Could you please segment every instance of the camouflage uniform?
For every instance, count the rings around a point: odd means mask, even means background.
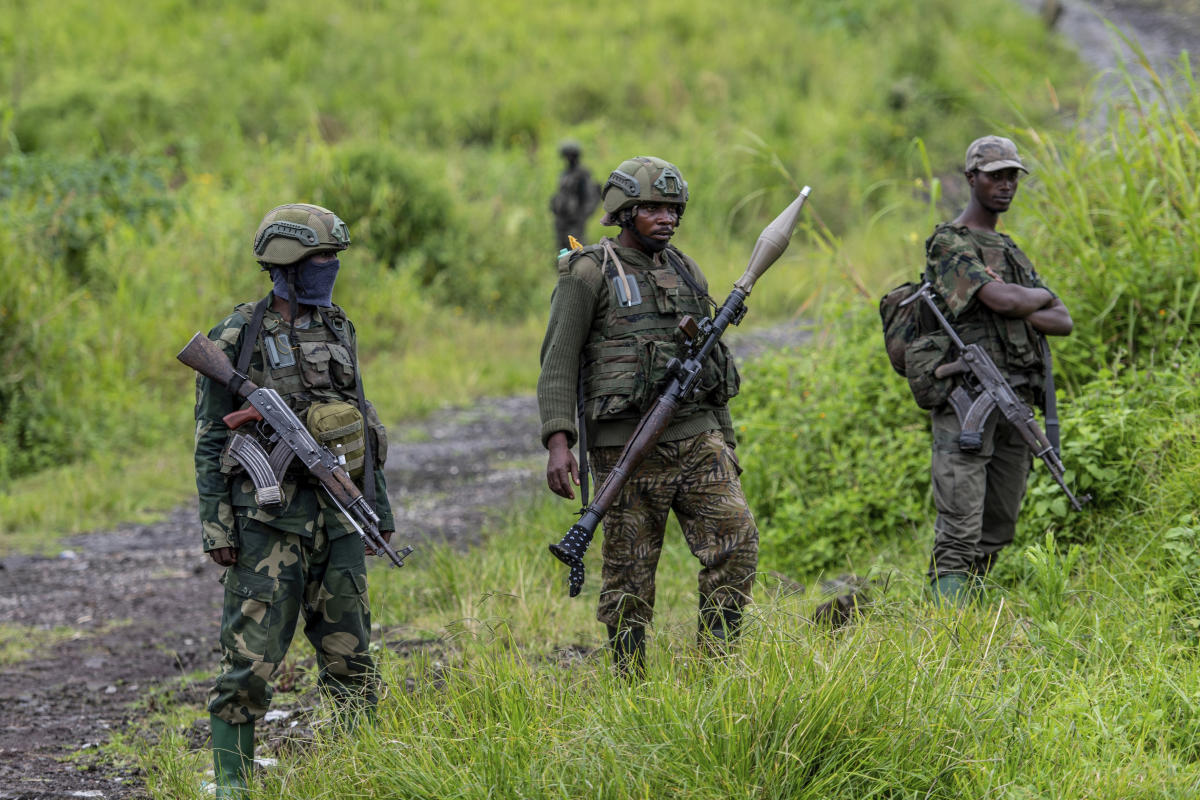
[[[582,365],[589,451],[600,482],[612,467],[640,418],[654,400],[676,348],[675,328],[682,315],[708,315],[706,300],[695,293],[680,274],[684,269],[705,293],[708,285],[696,264],[672,246],[654,256],[610,240],[562,256],[542,355],[542,371],[538,387],[544,445],[555,432],[565,431],[572,446],[577,438],[575,419],[576,376]],[[703,566],[698,578],[702,608],[738,610],[748,602],[757,562],[758,533],[738,478],[734,433],[726,402],[737,392],[738,378],[731,357],[722,344],[706,365],[699,398],[682,404],[664,433],[604,517],[603,582],[597,618],[610,627],[625,624],[644,625],[651,621],[655,596],[654,573],[661,549],[668,511],[674,508],[689,546]],[[622,306],[616,297],[616,267],[604,254],[603,243],[610,244],[628,276],[637,282],[641,302]]]
[[[252,722],[266,713],[272,695],[271,680],[291,644],[299,614],[303,616],[305,632],[317,652],[321,685],[335,697],[373,703],[377,683],[368,648],[370,627],[363,545],[346,517],[336,510],[296,461],[283,480],[283,507],[267,511],[255,503],[253,482],[222,452],[230,431],[221,419],[241,406],[227,389],[200,375],[197,384],[195,459],[204,549],[238,548],[238,563],[224,572],[224,607],[221,632],[222,670],[210,695],[209,712],[232,724]],[[290,330],[279,314],[268,309],[247,370],[251,381],[278,390],[301,420],[313,402],[356,401],[354,328],[337,306],[324,310],[333,330],[315,313],[307,325],[300,319],[295,331],[295,366],[272,367],[263,357],[263,338]],[[374,481],[381,531],[394,529],[382,468],[386,453],[386,434],[370,404],[364,414],[376,453],[374,466],[365,473]],[[244,304],[208,333],[231,361],[236,361],[252,308]]]
[[[947,404],[933,410],[932,483],[937,514],[934,546],[929,572],[932,579],[950,573],[986,574],[998,552],[1012,541],[1033,455],[1022,439],[998,413],[991,416],[983,433],[983,448],[977,453],[963,453],[958,446],[960,427],[956,416]],[[974,297],[979,288],[993,279],[985,271],[989,267],[1007,283],[1048,290],[1029,260],[1008,235],[945,223],[937,227],[927,243],[926,280],[930,281],[964,344],[981,344],[1021,399],[1035,407],[1044,401],[1044,369],[1039,336],[1025,320],[1000,316]]]

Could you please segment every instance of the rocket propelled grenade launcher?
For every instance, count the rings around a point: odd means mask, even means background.
[[[585,576],[583,558],[592,540],[595,530],[623,487],[668,425],[681,402],[690,397],[695,390],[705,361],[729,325],[738,325],[746,314],[745,300],[762,274],[779,258],[788,246],[802,207],[811,191],[806,185],[797,197],[760,235],[751,254],[747,268],[713,318],[696,321],[685,315],[678,326],[687,340],[683,360],[673,359],[668,363],[668,383],[653,405],[643,416],[617,462],[598,489],[594,501],[581,512],[581,516],[558,543],[549,546],[550,552],[569,567],[569,593],[571,597],[579,595]]]
[[[177,357],[181,362],[249,401],[250,407],[227,415],[223,420],[233,431],[228,451],[247,471],[254,483],[256,501],[263,507],[282,503],[281,479],[293,459],[298,457],[313,477],[317,479],[332,502],[347,518],[365,544],[377,553],[385,554],[396,567],[401,567],[413,548],[406,546],[398,552],[385,541],[378,527],[379,517],[350,477],[340,458],[316,441],[305,426],[274,389],[258,386],[236,370],[220,348],[198,331]],[[269,426],[274,447],[269,455],[256,438],[235,431],[244,423],[261,419]]]

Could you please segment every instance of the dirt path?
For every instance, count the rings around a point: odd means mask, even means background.
[[[134,767],[99,757],[97,746],[138,719],[149,688],[177,686],[179,695],[201,708],[205,685],[178,680],[184,675],[215,668],[219,611],[218,569],[198,551],[194,508],[180,508],[162,522],[73,537],[58,558],[11,556],[0,562],[0,624],[76,631],[49,644],[31,646],[31,658],[0,670],[0,800],[55,798],[146,798],[143,780]],[[537,414],[532,396],[493,400],[472,408],[443,410],[418,424],[396,426],[387,466],[398,528],[418,543],[432,539],[465,544],[477,541],[491,509],[499,509],[542,490],[543,451],[536,440]],[[1200,40],[1200,14],[1176,16],[1191,0],[1173,0],[1167,11],[1144,2],[1115,3],[1102,0],[1096,4],[1138,33],[1159,63],[1167,63],[1181,47]],[[1101,23],[1079,2],[1068,0],[1059,30],[1084,44],[1084,53],[1100,67],[1110,41]],[[787,325],[744,334],[734,345],[740,356],[804,339],[803,331]],[[198,728],[192,737],[198,745],[205,733]],[[284,721],[278,729],[282,738],[290,726]]]

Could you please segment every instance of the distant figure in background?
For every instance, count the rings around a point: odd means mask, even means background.
[[[980,344],[1019,398],[1032,407],[1046,409],[1048,361],[1043,335],[1069,335],[1074,325],[1064,301],[1047,288],[1030,261],[1010,237],[995,230],[1001,214],[1007,211],[1016,194],[1021,173],[1027,172],[1011,139],[987,135],[970,143],[965,158],[965,177],[971,191],[968,206],[954,221],[938,225],[928,240],[925,278],[932,286],[938,304],[966,344]],[[949,402],[932,409],[932,490],[937,513],[929,575],[935,599],[959,605],[967,601],[981,585],[1001,549],[1012,542],[1032,460],[1029,446],[1001,413],[993,412],[987,420],[978,446],[959,441],[963,426]]]
[[[558,151],[567,163],[559,178],[558,190],[550,199],[550,209],[555,217],[556,250],[569,249],[568,236],[573,236],[582,242],[587,221],[600,202],[599,188],[594,181],[589,170],[580,164],[581,148],[578,142],[566,139],[559,146]]]

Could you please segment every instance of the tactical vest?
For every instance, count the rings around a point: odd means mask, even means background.
[[[301,420],[312,424],[307,412],[316,404],[347,403],[359,410],[363,418],[359,434],[346,438],[358,440],[360,446],[348,453],[347,469],[354,473],[363,468],[368,476],[386,460],[386,433],[373,408],[364,401],[365,409],[359,406],[354,332],[341,308],[334,306],[323,310],[328,323],[295,329],[274,315],[264,315],[246,372],[251,381],[260,386],[274,388]],[[242,333],[245,337],[254,312],[254,304],[241,304],[234,310],[248,322]],[[363,464],[363,436],[370,436],[371,465]],[[301,477],[307,474],[297,460],[289,469],[289,476]],[[371,500],[374,494],[373,480],[360,482]],[[223,456],[223,465],[231,470],[238,466],[227,456]],[[324,440],[314,431],[320,442]]]
[[[667,362],[682,355],[681,337],[676,326],[685,314],[699,320],[709,317],[707,301],[691,289],[678,271],[689,268],[682,256],[671,249],[664,252],[663,264],[653,267],[624,265],[627,279],[636,281],[640,303],[623,306],[618,295],[619,272],[611,261],[604,266],[604,281],[607,292],[607,307],[593,325],[581,357],[585,377],[583,388],[589,419],[598,422],[637,419],[649,409],[667,381]],[[696,396],[681,404],[675,415],[678,420],[700,411],[721,409],[739,390],[740,380],[734,362],[723,342],[719,342],[703,367]],[[596,245],[581,250],[579,256],[593,259],[598,266],[604,262],[603,251]]]
[[[981,302],[974,302],[952,322],[964,344],[981,344],[1015,388],[1027,385],[1039,398],[1044,388],[1044,364],[1039,340],[1031,326],[1023,319],[1004,317],[990,310]],[[985,237],[986,242],[981,242],[980,238],[966,234],[982,262],[1006,282],[1032,288],[1039,286],[1033,265],[1012,239],[1002,234]],[[954,227],[949,223],[944,223],[937,228]]]
[[[339,307],[334,307],[325,312],[332,329],[324,324],[294,331],[295,342],[288,343],[293,334],[291,327],[278,318],[269,316],[264,317],[255,347],[257,351],[249,366],[248,377],[257,384],[275,389],[301,419],[313,402],[356,401],[355,384],[356,372],[353,353],[337,339],[339,332],[352,347],[354,340],[344,313]],[[253,304],[241,304],[235,310],[249,320],[253,312]],[[272,351],[282,356],[277,363],[273,358]]]

